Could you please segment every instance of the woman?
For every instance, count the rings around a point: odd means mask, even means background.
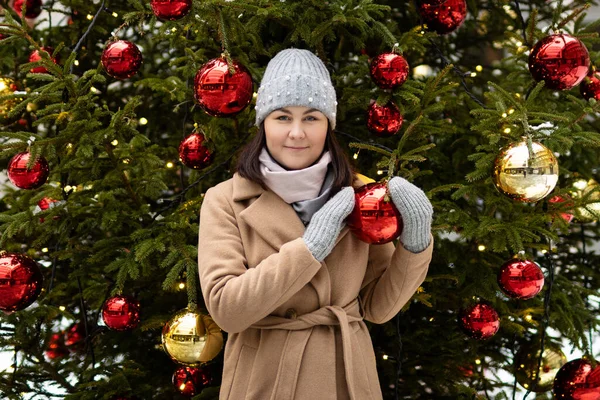
[[[355,178],[349,163],[333,134],[336,120],[336,95],[328,72],[321,60],[308,50],[288,49],[280,52],[269,62],[258,92],[255,121],[260,131],[243,151],[234,177],[207,190],[201,207],[198,256],[200,280],[206,306],[215,322],[229,334],[224,356],[224,367],[220,400],[261,399],[281,400],[294,399],[382,399],[373,346],[364,320],[382,324],[395,316],[424,280],[431,257],[433,239],[430,233],[432,206],[422,191],[402,178],[394,177],[388,184],[391,197],[403,217],[404,229],[400,240],[402,244],[368,245],[349,233],[344,221],[354,207],[354,189],[364,184]]]

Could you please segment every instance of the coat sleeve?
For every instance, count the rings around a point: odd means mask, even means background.
[[[295,239],[281,246],[280,251],[269,256],[253,268],[248,268],[244,250],[236,219],[228,196],[217,186],[206,191],[200,213],[198,260],[199,274],[201,287],[206,306],[212,318],[225,331],[233,333],[242,331],[271,313],[308,283],[321,267],[321,263],[313,257],[302,238]]]
[[[395,316],[410,299],[425,279],[432,255],[433,243],[433,238],[431,237],[430,245],[420,253],[413,253],[407,250],[400,244],[396,248],[392,242],[384,245],[371,245],[369,249],[369,257],[367,269],[361,288],[360,297],[365,319],[378,324],[385,323]]]

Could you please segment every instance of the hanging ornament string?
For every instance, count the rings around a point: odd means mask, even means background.
[[[85,33],[84,33],[75,46],[72,51],[72,53],[77,54],[85,39],[95,24],[97,19],[101,12],[105,10],[104,4],[105,6],[105,0],[103,0],[102,3],[93,18]],[[73,73],[74,63],[72,63],[70,69],[70,74],[72,74]]]
[[[526,31],[526,24],[520,8],[520,4],[518,0],[515,0],[515,10],[520,20],[522,27],[523,42],[528,48],[532,47],[527,38]]]
[[[583,258],[581,262],[584,266],[588,266],[587,258],[586,239],[585,235],[584,224],[582,223],[580,224],[581,230],[582,254]],[[593,350],[592,331],[591,324],[588,328],[588,343],[590,357],[594,355]],[[588,289],[591,288],[589,276],[587,273],[584,273],[585,276],[584,281],[584,288]],[[589,300],[586,294],[584,304],[586,309],[589,308]]]
[[[84,324],[85,333],[85,337],[86,347],[89,346],[90,353],[92,361],[92,367],[95,368],[95,357],[93,345],[89,331],[87,320],[87,313],[84,301],[82,286],[80,277],[77,277],[77,281],[80,297],[81,316]]]
[[[548,284],[544,299],[544,315],[542,323],[540,342],[540,351],[538,359],[538,363],[536,373],[536,377],[538,377],[542,364],[545,347],[546,331],[549,324],[550,315],[549,313],[552,288],[554,279],[554,265],[552,259],[552,251],[553,253],[552,241],[548,238],[548,251],[546,252],[546,256],[548,264]],[[525,400],[531,392],[528,389],[523,398]]]

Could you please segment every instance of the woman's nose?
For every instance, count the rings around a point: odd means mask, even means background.
[[[289,136],[295,138],[303,138],[305,135],[303,127],[301,123],[293,123],[290,131]]]

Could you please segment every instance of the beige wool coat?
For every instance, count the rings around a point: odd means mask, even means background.
[[[359,240],[344,226],[330,255],[321,263],[313,257],[302,238],[305,227],[292,207],[272,191],[262,189],[260,185],[236,175],[210,189],[205,194],[200,214],[198,261],[201,286],[206,306],[214,321],[229,334],[225,349],[220,400],[315,400],[342,399],[365,400],[382,398],[372,341],[363,319],[376,323],[385,323],[396,315],[424,280],[431,259],[433,240],[425,251],[415,254],[395,244],[369,245]],[[364,185],[358,178],[353,185],[357,187]]]

